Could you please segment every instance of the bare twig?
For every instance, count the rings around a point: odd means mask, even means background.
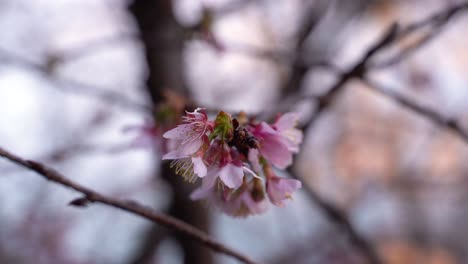
[[[64,63],[76,59],[80,58],[103,49],[108,48],[114,46],[119,46],[124,43],[128,43],[137,42],[139,34],[134,32],[120,32],[112,35],[101,37],[97,39],[93,40],[89,40],[83,43],[77,44],[74,46],[64,49],[56,51],[52,54],[57,57],[59,63]]]
[[[380,40],[378,40],[356,64],[349,70],[341,74],[336,83],[323,95],[318,97],[318,105],[316,110],[309,120],[305,124],[304,130],[307,130],[314,122],[324,109],[328,107],[333,100],[338,91],[350,80],[354,78],[363,78],[367,72],[376,69],[380,69],[392,66],[404,60],[413,52],[431,40],[442,31],[441,29],[457,14],[468,9],[468,2],[464,2],[449,8],[420,21],[408,25],[402,28],[397,28],[395,24],[390,27]],[[405,49],[394,57],[378,64],[371,64],[370,61],[375,54],[389,46],[415,32],[432,25],[432,30],[426,35],[413,45]]]
[[[357,232],[348,218],[347,215],[334,205],[328,202],[318,195],[310,186],[306,185],[303,189],[307,194],[308,196],[334,225],[348,235],[348,237],[352,245],[359,249],[362,256],[366,258],[368,264],[377,264],[382,262],[372,246]],[[300,179],[292,170],[288,170],[292,178]]]
[[[377,62],[369,64],[369,70],[373,70],[386,69],[393,66],[398,64],[407,59],[414,53],[428,43],[437,36],[443,29],[446,24],[442,24],[435,27],[428,33],[413,43],[409,45],[394,56],[381,62]]]
[[[2,48],[0,48],[0,63],[6,63],[18,66],[35,71],[41,74],[53,83],[57,84],[58,87],[66,91],[81,95],[90,96],[98,99],[104,102],[120,106],[127,109],[152,114],[153,112],[153,106],[143,104],[130,99],[123,94],[107,88],[85,83],[81,81],[75,80],[69,78],[56,76],[53,71],[57,65],[56,64],[60,61],[58,58],[52,57],[48,58],[45,62],[41,63],[36,62]]]
[[[117,199],[106,196],[72,181],[57,171],[39,162],[24,159],[0,147],[0,156],[28,169],[36,172],[48,180],[61,185],[72,189],[85,195],[82,200],[89,202],[98,203],[123,210],[142,217],[159,224],[166,226],[186,235],[191,238],[217,252],[231,256],[245,263],[255,263],[252,259],[221,243],[213,239],[207,234],[171,216],[156,212],[152,208],[138,203],[134,201]]]
[[[448,22],[452,18],[460,12],[468,10],[468,2],[465,2],[454,5],[446,9],[418,22],[416,22],[407,26],[402,30],[399,33],[398,39],[401,39],[427,26],[431,25],[435,25],[437,26]]]
[[[318,24],[325,15],[329,5],[328,1],[317,1],[319,2],[312,5],[308,5],[308,9],[304,14],[303,20],[298,30],[297,37],[294,47],[295,53],[292,57],[290,63],[292,70],[289,77],[283,85],[282,90],[282,95],[285,95],[299,91],[301,91],[300,87],[302,82],[310,67],[304,62],[303,55],[305,51],[308,37]]]
[[[431,32],[429,33],[417,43],[394,57],[376,67],[377,69],[392,66],[400,62],[410,54],[436,36],[447,22],[457,13],[468,8],[468,3],[463,3],[428,18],[422,21],[410,25],[400,30],[394,25],[388,29],[386,34],[376,42],[356,64],[347,71],[341,73],[336,83],[323,95],[317,98],[318,104],[316,110],[309,120],[305,123],[304,130],[306,132],[318,117],[334,100],[339,91],[343,88],[348,81],[354,78],[359,78],[375,90],[393,99],[402,105],[428,118],[437,124],[451,129],[461,136],[463,139],[468,140],[468,133],[464,131],[456,121],[445,118],[433,110],[415,104],[397,93],[392,93],[376,84],[367,80],[365,76],[367,71],[375,68],[368,64],[375,54],[397,41],[410,34],[420,29],[429,25],[434,25]],[[370,263],[380,263],[378,257],[371,246],[355,231],[345,214],[331,204],[322,199],[310,188],[304,188],[308,194],[317,204],[331,220],[348,233],[350,238],[366,257]]]
[[[315,111],[311,116],[305,123],[303,128],[304,132],[306,132],[323,111],[330,106],[330,105],[334,100],[339,91],[340,91],[349,80],[360,77],[365,75],[367,69],[366,67],[369,60],[379,51],[384,48],[391,43],[395,39],[397,31],[397,26],[398,25],[394,24],[388,28],[386,33],[372,46],[357,63],[348,70],[343,73],[338,77],[338,81],[324,94],[317,97],[317,107]]]
[[[427,27],[431,27],[429,32],[417,41],[401,51],[400,53],[391,58],[379,63],[372,64],[371,69],[382,69],[390,67],[395,65],[401,62],[407,58],[413,53],[439,35],[451,19],[455,18],[457,14],[468,10],[468,1],[451,7],[433,15],[423,20],[416,22],[405,27],[399,31],[397,36],[396,41],[398,41],[422,29]]]
[[[370,89],[391,99],[401,105],[426,118],[439,126],[447,128],[451,130],[461,137],[463,140],[468,141],[468,132],[464,130],[458,122],[454,119],[448,118],[443,116],[435,110],[429,108],[418,104],[410,100],[393,89],[390,89],[379,83],[371,80],[367,78],[361,78],[362,82],[366,84]]]

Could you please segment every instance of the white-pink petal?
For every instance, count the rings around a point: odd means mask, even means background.
[[[207,168],[203,161],[204,160],[200,157],[192,157],[193,168],[195,173],[200,177],[203,178],[207,173]]]
[[[228,163],[228,164],[222,167],[220,173],[219,171],[219,176],[225,185],[230,188],[238,188],[242,183],[243,178],[244,174],[242,167],[238,166]]]
[[[261,214],[268,210],[268,204],[265,199],[262,200],[257,202],[253,200],[252,195],[251,197],[250,193],[246,193],[248,194],[243,195],[242,200],[248,208],[251,214]]]
[[[279,117],[274,124],[274,126],[278,132],[285,131],[291,129],[295,127],[299,121],[300,117],[300,114],[296,112],[288,112]]]
[[[201,186],[191,193],[190,198],[193,200],[197,200],[207,198],[213,191],[219,171],[219,168],[209,169],[206,175],[203,179],[202,184]]]
[[[277,135],[272,135],[264,138],[263,142],[261,144],[260,151],[263,156],[275,166],[281,169],[285,169],[287,167],[292,164],[292,154],[284,140]]]
[[[203,140],[201,138],[196,140],[195,140],[182,144],[181,143],[178,147],[178,151],[186,155],[191,155],[198,151],[203,144]]]
[[[289,179],[274,177],[268,181],[267,186],[267,190],[268,196],[271,202],[277,206],[281,207],[284,206],[284,200],[288,198],[294,192],[302,187],[302,183],[300,181],[293,179]]]
[[[242,166],[243,171],[250,174],[255,178],[257,178],[261,180],[262,180],[264,179],[259,176],[253,171],[247,167],[246,166]]]
[[[178,126],[170,130],[166,131],[163,135],[164,138],[169,139],[176,139],[180,140],[186,138],[189,133],[193,131],[193,125],[191,124],[181,124],[183,125],[178,125]]]
[[[259,160],[259,153],[258,149],[250,149],[248,153],[248,159],[250,163],[251,163],[254,170],[255,171],[258,173],[262,171],[261,168],[261,166]]]
[[[178,159],[185,158],[188,156],[186,155],[185,155],[176,150],[167,153],[162,156],[162,160],[167,160]]]

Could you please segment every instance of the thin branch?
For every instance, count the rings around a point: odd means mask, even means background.
[[[58,184],[72,189],[83,194],[84,196],[83,200],[87,202],[91,202],[103,204],[112,207],[117,208],[142,217],[154,222],[175,230],[182,233],[217,252],[233,257],[245,263],[252,264],[256,263],[247,256],[213,239],[207,234],[186,223],[168,215],[156,212],[151,208],[131,200],[124,200],[112,198],[99,193],[89,188],[83,186],[67,178],[57,171],[39,162],[24,159],[0,147],[0,156],[5,158],[15,163],[39,174],[48,180]]]
[[[373,70],[384,69],[398,64],[409,57],[413,53],[418,50],[439,35],[451,19],[455,18],[455,16],[463,11],[468,10],[468,1],[454,6],[448,9],[438,13],[423,20],[418,22],[416,22],[407,26],[398,33],[397,41],[398,41],[417,31],[429,26],[432,26],[429,32],[418,40],[404,49],[398,54],[393,57],[382,62],[373,64],[369,67]]]
[[[295,52],[291,58],[290,63],[292,70],[289,77],[280,89],[283,96],[296,91],[301,91],[301,84],[309,69],[303,58],[303,54],[305,51],[308,37],[324,17],[329,6],[328,1],[318,1],[318,3],[306,5],[307,10],[304,14],[303,20],[298,30],[296,42],[294,44],[294,48]]]
[[[438,26],[422,37],[416,41],[405,48],[400,52],[394,56],[382,62],[372,63],[369,67],[369,69],[373,70],[386,69],[393,66],[398,64],[407,59],[414,53],[430,42],[433,39],[443,30],[444,26]]]
[[[317,97],[317,107],[315,111],[311,116],[305,123],[303,129],[306,134],[307,131],[324,110],[330,106],[339,92],[345,85],[348,81],[354,78],[358,78],[365,75],[367,68],[367,64],[373,57],[376,53],[394,41],[397,31],[397,26],[398,25],[394,24],[388,28],[385,34],[373,45],[371,47],[363,56],[358,62],[347,71],[343,72],[338,78],[338,80],[332,87],[328,89],[326,93],[322,95]]]
[[[338,93],[350,79],[362,76],[365,72],[366,68],[366,64],[377,52],[385,47],[394,40],[397,29],[397,25],[392,25],[387,31],[363,56],[351,69],[341,74],[337,82],[325,94],[318,97],[318,105],[315,112],[305,125],[303,129],[305,134],[318,116],[330,105]],[[349,238],[353,245],[359,249],[361,253],[366,259],[368,263],[373,264],[381,263],[380,258],[369,243],[357,233],[345,214],[333,205],[324,200],[309,186],[305,186],[304,190],[306,191],[309,196],[332,222],[349,236]],[[293,177],[298,178],[292,170],[289,171]]]
[[[350,241],[353,246],[360,250],[360,252],[366,259],[368,264],[375,264],[382,263],[379,257],[372,246],[368,243],[366,239],[361,236],[355,229],[345,213],[334,205],[328,202],[321,197],[309,186],[305,185],[303,189],[308,196],[334,225],[348,235]],[[301,180],[292,170],[288,170],[291,177]]]
[[[100,87],[96,85],[86,83],[76,80],[70,78],[49,76],[50,80],[57,83],[60,89],[66,91],[79,95],[85,96],[92,97],[107,103],[114,105],[119,106],[126,109],[148,114],[151,115],[154,111],[154,107],[150,105],[137,102],[129,98],[125,95],[121,93],[112,90],[108,88]]]
[[[468,2],[464,2],[449,8],[420,21],[410,24],[403,28],[397,28],[395,23],[390,27],[380,40],[378,40],[356,64],[349,70],[341,74],[337,82],[323,95],[318,97],[318,105],[316,110],[305,124],[304,128],[305,132],[314,122],[318,117],[331,103],[338,92],[348,81],[354,78],[363,78],[367,72],[376,69],[392,66],[404,60],[413,52],[434,38],[449,21],[462,11],[468,10]],[[382,63],[376,64],[370,64],[370,60],[374,57],[375,54],[413,33],[421,29],[432,25],[433,26],[431,31],[419,41],[401,52],[394,57]]]
[[[304,129],[305,133],[318,117],[334,100],[339,91],[343,88],[348,81],[354,78],[358,78],[365,82],[377,91],[386,95],[402,105],[428,118],[439,125],[450,128],[462,137],[463,139],[468,140],[468,133],[463,130],[455,120],[446,119],[436,112],[432,110],[415,104],[398,94],[394,93],[389,93],[387,89],[377,88],[381,86],[371,83],[365,77],[367,71],[373,69],[368,63],[377,53],[395,42],[416,31],[431,24],[435,25],[431,32],[413,47],[406,49],[402,53],[382,64],[378,68],[388,67],[400,62],[410,54],[436,36],[447,22],[456,14],[463,10],[468,9],[468,3],[463,3],[421,21],[410,25],[400,30],[393,24],[387,31],[366,53],[353,67],[343,73],[339,74],[338,81],[323,95],[317,98],[318,103],[316,111],[305,124]],[[377,255],[369,244],[356,232],[344,213],[322,199],[310,188],[306,186],[305,190],[309,195],[325,213],[328,217],[349,234],[350,238],[371,263],[380,263]]]
[[[134,32],[121,32],[108,36],[101,37],[97,39],[87,41],[65,49],[54,51],[54,56],[58,58],[58,63],[64,63],[73,60],[78,59],[95,52],[100,50],[114,46],[119,46],[125,43],[130,43],[138,41],[139,34]]]
[[[0,48],[0,63],[8,63],[32,70],[41,74],[53,83],[55,83],[63,90],[77,94],[96,98],[104,102],[120,106],[126,109],[152,114],[153,112],[153,106],[148,105],[137,102],[120,93],[107,88],[101,87],[65,77],[54,76],[54,71],[60,59],[52,57],[48,58],[45,62],[39,63],[23,57],[7,50],[3,48]]]
[[[416,22],[407,26],[402,30],[399,33],[398,39],[401,39],[421,29],[430,25],[440,25],[448,22],[452,18],[459,13],[468,10],[468,3],[467,1],[454,5],[446,9],[418,22]]]
[[[433,30],[414,46],[405,50],[400,54],[377,67],[378,68],[388,67],[400,62],[410,54],[436,36],[447,22],[456,14],[463,10],[468,9],[468,3],[463,3],[442,12],[434,15],[424,20],[410,25],[400,30],[393,24],[387,31],[366,53],[353,67],[343,73],[339,74],[338,80],[324,95],[317,97],[317,108],[314,113],[305,124],[304,128],[304,132],[306,132],[323,111],[330,106],[338,93],[345,85],[348,81],[354,78],[358,78],[362,80],[379,92],[385,94],[404,106],[428,118],[438,124],[450,128],[460,135],[463,139],[468,140],[468,135],[460,126],[456,121],[445,119],[436,112],[413,103],[398,94],[389,94],[386,89],[378,89],[374,82],[371,85],[365,77],[367,70],[371,70],[371,65],[367,65],[372,58],[380,51],[397,41],[418,30],[429,25],[434,24]],[[322,199],[310,188],[306,186],[305,190],[309,195],[325,213],[328,217],[349,234],[350,238],[371,263],[381,263],[377,255],[369,244],[356,232],[344,213]]]
[[[362,78],[361,81],[366,84],[368,88],[391,99],[402,106],[403,106],[424,117],[436,124],[440,126],[451,130],[461,137],[463,140],[468,142],[468,132],[463,129],[457,120],[445,117],[436,111],[428,107],[423,106],[413,102],[393,89],[390,89],[379,83],[371,80],[367,78]]]

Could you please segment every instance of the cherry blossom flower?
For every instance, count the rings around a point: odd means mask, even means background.
[[[258,138],[260,142],[260,146],[259,148],[260,154],[278,168],[283,169],[292,164],[292,157],[293,153],[297,153],[299,150],[299,146],[302,141],[302,132],[295,127],[299,119],[299,114],[295,113],[286,113],[278,118],[272,126],[264,122],[250,128],[250,130],[253,135]]]
[[[216,182],[218,178],[226,187],[233,189],[239,188],[242,184],[244,177],[245,173],[249,174],[256,178],[260,177],[247,167],[241,164],[231,163],[227,163],[219,167],[212,167],[203,178],[202,185],[192,193],[191,197],[193,200],[197,200],[206,197],[215,186]]]
[[[183,117],[183,124],[180,125],[164,133],[162,137],[175,141],[175,149],[164,155],[162,159],[164,160],[169,159],[174,159],[185,158],[192,155],[200,149],[206,139],[205,139],[207,131],[212,129],[212,122],[209,122],[206,113],[203,112],[201,108],[197,108],[194,112],[187,112],[187,115]]]
[[[297,153],[299,150],[299,146],[302,142],[303,138],[303,132],[296,127],[299,121],[300,117],[299,113],[289,112],[278,117],[272,127],[284,138],[288,146],[288,149],[294,153]]]
[[[289,149],[289,144],[285,138],[269,125],[263,122],[251,129],[252,134],[259,140],[259,150],[260,154],[275,166],[281,169],[285,168],[292,164],[292,153]]]
[[[280,207],[284,207],[284,200],[289,199],[294,192],[302,187],[302,185],[300,181],[293,179],[289,179],[283,178],[276,176],[272,176],[268,178],[266,185],[267,193],[270,200],[273,204]]]
[[[245,217],[245,216],[263,213],[267,210],[269,203],[282,207],[286,199],[290,198],[293,193],[301,187],[301,182],[296,180],[280,178],[273,173],[273,168],[284,169],[292,163],[292,156],[299,151],[299,146],[302,141],[302,132],[295,127],[299,118],[297,113],[287,113],[278,117],[273,124],[251,120],[245,115],[240,114],[237,119],[225,112],[220,111],[214,121],[209,121],[207,116],[200,108],[192,112],[187,112],[182,124],[164,133],[163,137],[168,139],[167,145],[171,151],[163,155],[163,159],[172,159],[171,166],[175,168],[175,172],[188,181],[193,183],[197,178],[202,178],[202,184],[189,196],[194,200],[205,200],[228,215]]]
[[[249,182],[245,182],[240,188],[233,192],[230,188],[225,187],[219,190],[215,189],[210,189],[203,194],[203,196],[197,197],[197,193],[193,193],[191,197],[193,199],[207,199],[208,203],[229,215],[239,217],[247,217],[245,216],[264,213],[268,208],[268,201],[265,196],[263,188],[263,180],[255,178]]]

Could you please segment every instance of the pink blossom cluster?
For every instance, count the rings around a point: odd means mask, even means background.
[[[293,154],[299,152],[299,146],[302,141],[302,132],[295,127],[299,118],[298,113],[288,113],[278,116],[273,124],[248,120],[246,116],[241,114],[237,119],[222,111],[218,113],[215,120],[210,121],[203,109],[198,108],[193,112],[187,112],[183,119],[183,123],[163,134],[163,137],[170,140],[171,150],[163,156],[163,160],[173,160],[171,164],[179,174],[192,183],[198,178],[202,178],[202,184],[190,195],[193,200],[204,199],[227,214],[234,216],[245,216],[262,213],[267,210],[270,203],[280,207],[284,206],[284,201],[290,198],[293,193],[301,187],[301,181],[280,177],[275,174],[275,169],[284,169],[291,165]]]

